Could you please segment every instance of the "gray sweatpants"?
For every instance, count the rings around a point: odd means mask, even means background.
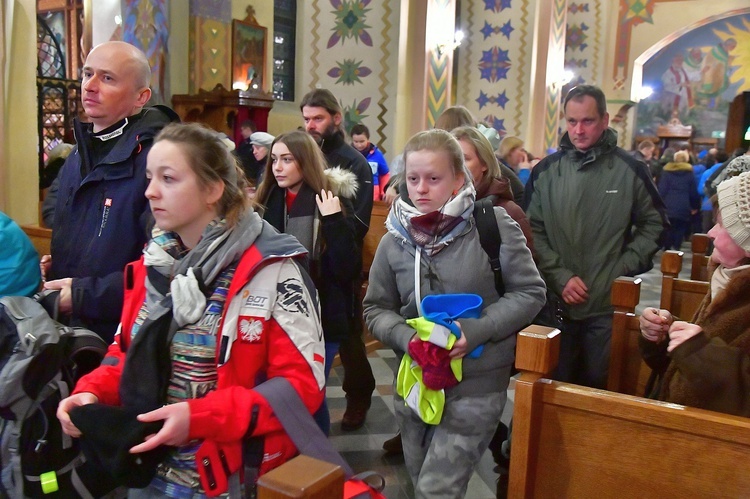
[[[404,400],[394,393],[394,403],[396,416],[402,435],[405,463],[415,488],[416,499],[461,498],[465,495],[468,483],[475,468],[489,444],[502,414],[506,399],[506,391],[467,397],[447,397],[442,419],[439,425],[429,425],[423,422],[415,412],[404,404]]]

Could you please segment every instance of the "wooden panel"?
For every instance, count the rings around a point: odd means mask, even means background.
[[[557,365],[557,360],[559,356],[560,344],[560,330],[558,329],[536,325],[530,325],[518,334],[517,339],[517,344],[516,367],[520,370],[532,371],[544,374],[551,373]]]
[[[706,281],[708,280],[708,263],[711,257],[707,255],[710,244],[710,239],[707,234],[696,233],[691,236],[691,250],[692,254],[691,273],[691,280]]]
[[[612,303],[614,307],[609,369],[607,389],[614,392],[635,395],[644,395],[646,386],[652,370],[643,360],[638,347],[638,339],[640,335],[640,329],[638,317],[635,313],[635,307],[639,304],[641,278],[621,277],[613,282],[612,293]]]
[[[709,289],[709,282],[699,281],[687,279],[681,279],[677,277],[682,267],[682,261],[683,253],[676,251],[666,251],[662,256],[661,268],[663,275],[660,307],[669,311],[674,316],[682,320],[690,321]]]
[[[725,497],[742,497],[747,493],[750,477],[735,465],[745,461],[750,450],[750,420],[732,417],[619,395],[552,383],[539,388],[541,403],[537,453],[538,459],[533,486],[533,497],[675,497],[715,497],[717,493]]]
[[[264,132],[267,128],[267,119],[274,102],[273,96],[269,93],[258,91],[247,92],[236,90],[228,90],[218,83],[212,91],[201,90],[196,94],[176,94],[172,96],[172,106],[183,122],[198,122],[206,125],[214,130],[224,133],[237,143],[242,140],[240,129],[240,123],[246,119],[253,119],[260,130]]]
[[[370,222],[369,229],[364,239],[363,246],[363,270],[366,276],[367,276],[374,257],[375,252],[382,236],[386,233],[385,223],[389,210],[389,206],[386,202],[380,201],[374,201]]]
[[[35,248],[40,256],[50,254],[51,235],[52,233],[51,229],[43,228],[38,226],[26,225],[22,225],[21,227],[30,239]]]
[[[277,468],[261,476],[258,480],[258,499],[284,499],[288,498],[321,499],[329,499],[343,496],[344,472],[340,467],[308,456],[300,455]]]
[[[739,463],[745,462],[750,452],[750,419],[733,416],[553,381],[540,377],[540,373],[523,371],[517,383],[513,418],[514,428],[509,485],[509,498],[549,498],[572,497],[623,498],[745,497],[750,486],[750,476]]]

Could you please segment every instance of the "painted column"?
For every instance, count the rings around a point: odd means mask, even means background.
[[[425,46],[425,51],[427,55],[426,66],[426,128],[432,128],[440,114],[448,107],[452,105],[451,101],[453,56],[453,44],[455,29],[455,0],[430,0],[427,8]]]
[[[564,71],[567,0],[538,0],[535,23],[534,50],[534,65],[532,69],[530,111],[528,117],[529,123],[525,143],[528,150],[540,152],[544,155],[549,148],[557,148],[559,141],[559,117],[562,111],[561,104]]]
[[[212,90],[218,84],[222,84],[227,88],[231,88],[231,40],[232,18],[232,0],[190,0],[190,50],[189,59],[190,77],[189,94],[197,93],[199,89]]]
[[[141,49],[146,54],[152,71],[151,84],[152,95],[149,104],[167,104],[166,96],[168,85],[168,54],[169,16],[165,0],[125,0],[122,5],[123,15],[123,40]]]

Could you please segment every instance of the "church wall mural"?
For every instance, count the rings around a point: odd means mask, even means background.
[[[392,118],[396,108],[398,69],[399,6],[397,2],[377,2],[369,0],[314,0],[299,4],[298,17],[304,19],[305,30],[298,32],[298,47],[304,47],[301,52],[306,56],[297,60],[297,84],[298,100],[312,88],[326,88],[336,96],[344,112],[344,127],[348,132],[354,124],[361,123],[367,126],[370,131],[371,141],[379,147],[389,161],[397,152],[393,151]]]
[[[685,33],[677,33],[662,41],[665,46],[643,65],[643,85],[653,88],[653,94],[638,103],[637,110],[636,135],[655,135],[656,128],[676,117],[684,124],[693,126],[697,137],[718,137],[725,129],[729,106],[736,95],[750,89],[750,9],[743,9],[742,13],[718,19],[709,18],[696,24],[695,28]]]
[[[502,135],[524,136],[527,121],[524,117],[529,105],[528,96],[533,40],[534,4],[528,0],[486,0],[462,2],[459,27],[465,32],[465,41],[458,50],[458,80],[453,83],[458,86],[456,104],[466,106],[477,119],[496,129]]]

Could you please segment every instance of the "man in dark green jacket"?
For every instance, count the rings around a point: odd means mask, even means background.
[[[645,165],[617,146],[617,133],[608,127],[609,121],[604,93],[597,86],[583,85],[572,88],[563,101],[568,132],[561,139],[560,150],[540,162],[534,169],[526,187],[524,203],[531,225],[538,257],[538,266],[550,292],[545,317],[556,319],[549,324],[561,328],[562,334],[560,357],[556,379],[598,388],[606,388],[612,323],[611,286],[614,279],[622,275],[632,276],[650,270],[662,231],[668,225],[663,204]]]

